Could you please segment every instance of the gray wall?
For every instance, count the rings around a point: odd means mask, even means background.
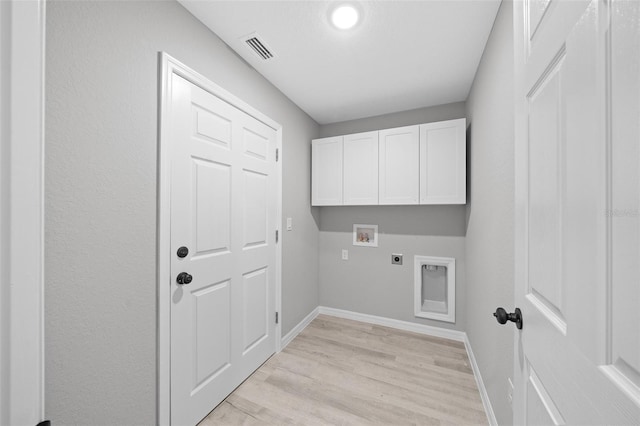
[[[465,102],[454,103],[422,108],[377,116],[348,121],[326,124],[320,126],[320,137],[327,137],[397,127],[440,121],[465,117]]]
[[[335,308],[446,328],[464,330],[465,320],[465,206],[368,206],[364,207],[320,207],[319,279],[320,305]],[[456,324],[418,318],[414,317],[414,302],[413,257],[417,255],[456,257]],[[320,134],[324,137],[465,117],[465,103],[451,104],[320,126]],[[352,227],[354,223],[377,224],[379,228],[379,246],[375,248],[352,246]],[[405,263],[401,266],[391,264],[391,253],[403,253]],[[349,249],[349,261],[341,260],[341,249]]]
[[[318,135],[319,126],[266,80],[236,56],[227,46],[176,2],[86,2],[50,1],[47,5],[46,136],[46,416],[56,424],[154,424],[156,420],[156,194],[158,51],[166,51],[283,125],[284,195],[283,216],[294,218],[294,230],[283,235],[283,330],[284,334],[318,305],[318,226],[309,202],[310,140]]]
[[[467,115],[470,125],[468,130],[469,200],[467,207],[468,221],[466,244],[467,280],[467,300],[474,302],[467,305],[467,333],[476,358],[499,424],[512,424],[511,408],[507,400],[508,385],[507,378],[511,377],[513,368],[513,339],[514,327],[500,327],[492,315],[498,305],[512,311],[513,307],[514,191],[514,177],[513,50],[512,2],[507,0],[502,3],[467,102]]]

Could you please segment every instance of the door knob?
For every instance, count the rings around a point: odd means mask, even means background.
[[[176,280],[178,284],[185,285],[191,283],[193,279],[192,275],[189,274],[185,272],[182,272],[177,276]]]
[[[515,308],[515,313],[507,313],[505,309],[499,306],[496,311],[493,315],[497,320],[499,324],[504,324],[508,321],[515,322],[517,329],[522,329],[523,325],[523,319],[521,311],[519,308]]]

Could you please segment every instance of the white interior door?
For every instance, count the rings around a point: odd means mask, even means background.
[[[514,422],[518,424],[640,424],[640,285],[639,252],[640,138],[640,3],[635,1],[584,1],[530,0],[514,2],[516,70],[516,277],[515,300],[524,317],[524,326],[515,338],[514,399]]]
[[[177,75],[172,74],[169,142],[171,153],[171,423],[175,425],[191,425],[197,423],[275,351],[276,178],[275,173],[276,131],[251,116]],[[183,273],[189,274],[193,281],[179,285],[176,278]],[[180,247],[187,247],[188,253],[179,253]]]

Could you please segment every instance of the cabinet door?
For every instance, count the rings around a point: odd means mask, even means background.
[[[378,131],[369,132],[349,135],[344,136],[343,151],[343,205],[378,205]]]
[[[343,136],[318,139],[312,141],[312,205],[316,206],[331,205],[342,205],[342,186],[343,178],[342,174],[343,166]]]
[[[420,204],[466,204],[466,119],[457,119],[420,125]]]
[[[419,204],[419,125],[398,128],[382,130],[379,133],[379,204]]]

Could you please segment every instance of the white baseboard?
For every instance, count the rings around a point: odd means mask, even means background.
[[[485,386],[478,366],[467,335],[465,332],[465,337],[464,342],[465,346],[468,356],[476,381],[484,408],[487,415],[488,421],[491,426],[497,426],[498,424]]]
[[[321,306],[318,313],[332,316],[368,323],[399,329],[432,336],[445,338],[457,341],[464,342],[466,338],[466,334],[464,332],[436,327],[383,317],[326,307]]]
[[[311,312],[298,324],[281,339],[280,350],[281,351],[301,332],[318,316],[319,312],[319,307],[317,307]]]

